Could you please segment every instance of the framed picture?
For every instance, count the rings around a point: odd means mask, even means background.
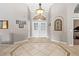
[[[19,24],[19,20],[16,20],[16,24]]]
[[[57,31],[62,31],[62,18],[59,17],[58,19],[57,17],[54,23],[54,30]]]
[[[8,20],[0,20],[0,29],[8,29]]]
[[[24,25],[23,24],[19,24],[19,28],[24,28]]]
[[[20,25],[19,26],[19,28],[24,28],[24,25],[26,25],[26,21],[20,20],[16,20],[16,24]]]
[[[18,20],[16,20],[16,24],[26,24],[26,21]]]

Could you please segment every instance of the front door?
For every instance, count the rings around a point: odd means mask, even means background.
[[[32,22],[32,37],[47,37],[47,22],[46,21],[40,22],[36,21],[38,22]]]

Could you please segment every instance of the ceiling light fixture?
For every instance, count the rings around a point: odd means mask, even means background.
[[[39,8],[37,9],[36,10],[37,15],[32,19],[42,20],[46,20],[46,18],[47,17],[43,16],[44,10],[43,8],[42,10],[41,3],[39,3]]]
[[[44,13],[44,9],[42,9],[41,4],[42,3],[39,3],[39,7],[40,8],[36,9],[36,13],[39,14],[43,14]]]

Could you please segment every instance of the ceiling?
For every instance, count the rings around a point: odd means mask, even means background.
[[[30,11],[34,11],[39,8],[39,4],[37,3],[31,3],[27,4],[29,7]],[[51,6],[52,5],[55,3],[42,3],[42,8],[46,11],[48,11]]]

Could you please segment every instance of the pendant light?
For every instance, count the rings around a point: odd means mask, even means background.
[[[41,4],[40,2],[39,4],[39,8],[37,9],[36,10],[37,15],[32,19],[41,20],[46,20],[46,17],[42,14],[44,13],[44,9],[42,9]]]
[[[40,8],[36,9],[36,13],[39,14],[43,14],[44,13],[44,9],[42,9],[41,4],[42,3],[39,3],[39,7]]]

